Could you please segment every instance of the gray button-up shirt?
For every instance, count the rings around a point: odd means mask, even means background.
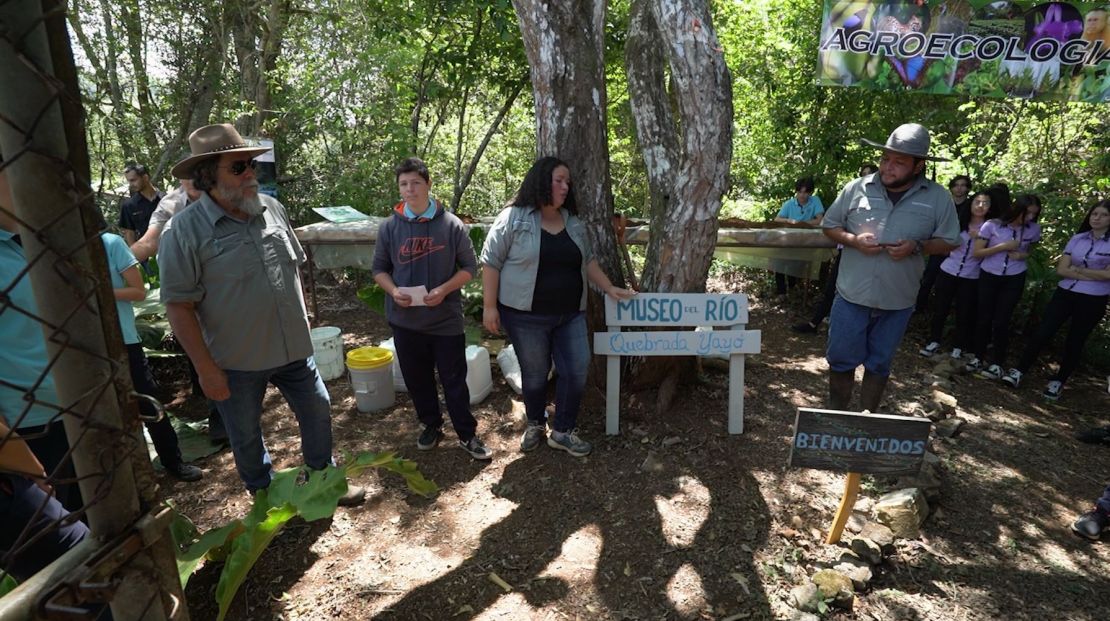
[[[918,178],[896,206],[891,203],[877,173],[850,181],[826,213],[822,223],[823,228],[842,228],[852,234],[873,233],[880,244],[894,244],[901,240],[925,241],[932,238],[939,238],[954,246],[960,242],[958,219],[950,193],[941,186],[922,177]],[[842,254],[837,286],[838,293],[850,302],[867,307],[888,310],[900,310],[914,306],[925,261],[919,253],[896,261],[886,252],[873,256],[865,255],[852,247],[845,247]]]
[[[260,195],[265,211],[245,222],[232,218],[205,193],[194,206],[175,215],[169,222],[162,236],[158,256],[161,278],[161,302],[193,302],[206,343],[217,365],[224,370],[256,371],[278,367],[311,356],[313,351],[298,269],[305,260],[305,255],[290,226],[284,207],[272,197]]]

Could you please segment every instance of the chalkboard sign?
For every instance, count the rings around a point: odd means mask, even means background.
[[[931,422],[926,419],[878,414],[866,414],[829,410],[798,408],[789,462],[791,467],[885,475],[912,475],[919,471],[927,446]]]

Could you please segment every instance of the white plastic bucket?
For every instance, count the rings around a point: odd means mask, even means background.
[[[393,383],[394,389],[399,392],[408,392],[400,367],[393,338],[391,337],[378,345],[379,348],[385,349],[393,353],[392,371]]]
[[[356,348],[348,353],[346,359],[352,390],[355,396],[357,409],[361,412],[370,412],[384,409],[393,406],[396,398],[391,375],[391,364],[395,358],[392,352],[381,348],[371,347]]]
[[[314,359],[321,377],[324,381],[333,380],[342,376],[344,371],[343,354],[343,346],[340,329],[336,327],[318,327],[311,330],[310,334],[312,342]]]
[[[469,346],[466,349],[467,373],[466,380],[470,396],[470,404],[476,404],[484,400],[490,393],[492,389],[492,380],[490,358],[488,351],[485,347]]]

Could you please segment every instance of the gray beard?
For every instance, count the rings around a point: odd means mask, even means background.
[[[259,195],[254,196],[249,198],[243,197],[240,202],[238,208],[252,217],[260,215],[263,212],[264,208]]]

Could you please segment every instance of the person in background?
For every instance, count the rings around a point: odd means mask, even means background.
[[[164,195],[152,185],[147,168],[143,165],[131,163],[124,168],[124,176],[127,182],[131,196],[120,203],[120,211],[118,224],[124,238],[129,246],[145,234],[152,215]]]
[[[1012,317],[1024,291],[1027,267],[1026,260],[1031,251],[1031,246],[1041,240],[1041,230],[1037,221],[1041,209],[1038,197],[1026,194],[1018,196],[1012,203],[1001,203],[997,210],[999,217],[983,223],[971,255],[981,260],[981,272],[978,292],[977,313],[973,357],[965,366],[966,371],[979,374],[989,379],[1001,379],[1004,372],[1012,329]],[[988,346],[992,346],[989,362],[985,363]],[[996,198],[992,194],[992,206]]]
[[[1056,373],[1051,376],[1042,395],[1049,400],[1057,400],[1067,380],[1079,366],[1086,341],[1105,315],[1110,294],[1110,200],[1103,200],[1091,207],[1076,234],[1070,239],[1058,261],[1056,269],[1061,278],[1051,300],[1045,310],[1037,331],[1028,342],[1016,367],[1009,370],[1001,380],[1012,387],[1017,388],[1043,348],[1069,318],[1071,323],[1065,343],[1063,357]]]
[[[127,352],[131,379],[136,391],[143,395],[156,395],[159,391],[144,353],[142,343],[137,331],[132,302],[145,300],[147,293],[138,267],[139,263],[120,236],[106,232],[100,234],[105,248],[121,331]],[[158,411],[147,399],[138,398],[139,410],[163,467],[170,475],[182,481],[193,482],[201,479],[204,475],[199,468],[183,461],[178,437],[167,414],[158,418]]]
[[[939,273],[941,264],[947,257],[940,255],[933,255],[928,258],[915,305],[915,313],[921,313],[928,309],[931,295]],[[957,175],[950,180],[948,187],[955,206],[957,210],[969,208],[970,204],[969,194],[972,182],[968,175]]]
[[[773,222],[789,224],[807,224],[811,226],[819,225],[824,211],[824,207],[819,197],[814,194],[814,180],[810,177],[796,179],[795,188],[795,196],[785,201]],[[771,267],[775,269],[776,295],[781,297],[786,295],[788,288],[796,286],[799,277],[792,275],[788,275],[785,271],[794,271],[806,268],[806,263],[787,259],[771,259]]]
[[[959,225],[950,193],[924,176],[926,160],[940,159],[929,155],[930,137],[927,128],[913,123],[898,126],[883,145],[866,139],[862,142],[883,151],[878,174],[849,181],[826,214],[821,226],[832,241],[843,245],[836,297],[832,306],[826,358],[829,364],[829,409],[847,410],[854,390],[856,368],[864,366],[859,409],[877,413],[890,373],[891,363],[911,316],[924,263],[923,254],[948,254],[959,242]]]
[[[514,347],[521,370],[527,426],[521,440],[521,451],[534,450],[545,437],[546,384],[553,360],[557,374],[553,430],[547,438],[548,446],[581,458],[592,452],[592,445],[576,434],[578,412],[586,381],[590,354],[586,321],[587,281],[613,299],[628,299],[636,293],[613,285],[594,257],[583,223],[578,218],[569,165],[551,156],[538,159],[528,171],[510,207],[503,209],[492,225],[481,253],[484,304],[482,325],[495,335],[504,327]]]
[[[811,334],[816,333],[819,327],[830,312],[836,292],[836,281],[838,276],[840,264],[841,248],[838,246],[834,257],[830,265],[821,299],[815,308],[814,313],[809,321],[792,325],[791,329],[796,332],[804,334]],[[857,177],[867,177],[877,172],[879,167],[872,163],[866,163],[860,167]]]
[[[955,345],[951,352],[951,358],[960,359],[965,349],[971,351],[976,320],[976,310],[981,259],[972,256],[972,248],[982,224],[994,216],[990,196],[983,192],[979,192],[957,209],[961,232],[961,245],[944,258],[936,284],[936,292],[930,330],[930,342],[918,352],[929,358],[940,351],[943,332],[953,302],[956,303],[956,330]]]
[[[298,423],[305,466],[312,470],[322,470],[333,464],[330,396],[316,368],[298,268],[306,259],[281,202],[259,193],[252,160],[270,149],[248,145],[231,124],[203,126],[189,136],[191,155],[174,166],[172,173],[179,178],[192,178],[195,188],[203,193],[197,203],[175,215],[165,227],[157,258],[161,269],[161,297],[176,338],[195,365],[204,394],[217,403],[226,426],[239,475],[250,494],[269,486],[272,479],[271,460],[263,439],[261,420],[266,390],[271,383],[281,391]],[[349,485],[339,504],[352,505],[364,502],[365,489]]]
[[[454,214],[446,213],[442,204],[430,197],[430,175],[424,161],[414,157],[402,161],[394,171],[402,201],[395,206],[393,216],[378,228],[372,270],[374,280],[387,294],[386,316],[393,333],[399,365],[419,420],[425,426],[417,441],[418,450],[431,450],[443,437],[443,421],[436,385],[437,370],[443,389],[445,403],[461,448],[476,460],[490,460],[493,452],[476,436],[477,422],[470,410],[461,289],[478,272],[474,250],[465,226]],[[428,294],[417,300],[401,288],[424,286]]]

